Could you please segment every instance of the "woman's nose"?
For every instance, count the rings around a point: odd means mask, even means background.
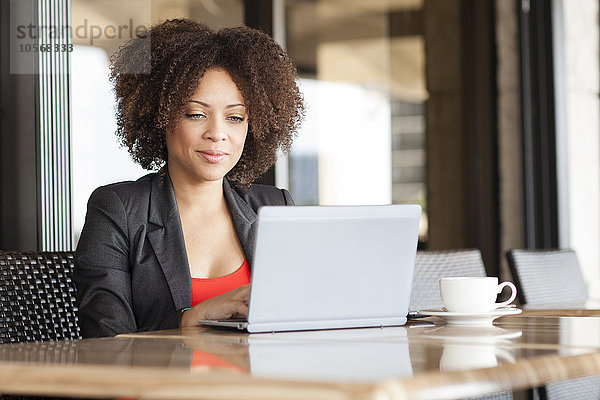
[[[203,135],[207,139],[215,142],[225,140],[227,136],[226,131],[225,125],[225,121],[221,121],[220,119],[216,118],[209,118],[209,124],[207,124],[207,128]]]

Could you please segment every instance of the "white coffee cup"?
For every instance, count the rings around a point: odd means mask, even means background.
[[[441,278],[439,282],[441,298],[445,308],[448,312],[463,313],[486,313],[509,304],[516,298],[517,290],[513,283],[506,281],[498,285],[498,278],[494,277],[452,277],[448,278]],[[500,303],[495,302],[498,294],[507,286],[510,288],[512,293],[508,300]]]

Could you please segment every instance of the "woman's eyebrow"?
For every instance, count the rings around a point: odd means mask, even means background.
[[[245,108],[245,105],[241,103],[237,103],[235,104],[231,104],[226,106],[226,108],[240,107],[238,106],[240,106]]]
[[[209,108],[212,107],[208,104],[204,102],[197,100],[189,100],[189,102],[191,102],[199,104],[205,107]],[[231,108],[238,107],[240,106],[245,108],[245,105],[241,103],[234,103],[236,104],[231,104],[226,106],[226,108]]]
[[[205,107],[209,108],[212,107],[208,104],[201,101],[195,100],[189,100],[188,102],[198,103],[199,104]]]

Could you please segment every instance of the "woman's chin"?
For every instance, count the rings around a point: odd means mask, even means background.
[[[203,171],[199,173],[196,174],[196,180],[206,182],[222,181],[227,174],[231,169],[218,169],[220,170],[207,171]]]

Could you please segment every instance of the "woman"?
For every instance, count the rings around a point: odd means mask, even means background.
[[[186,20],[171,20],[150,28],[148,38],[136,38],[119,51],[112,60],[112,74],[117,100],[118,136],[136,162],[146,169],[161,169],[134,182],[123,182],[98,188],[90,197],[85,223],[76,252],[74,278],[77,288],[80,326],[84,337],[110,336],[121,333],[193,326],[201,319],[218,319],[246,315],[256,215],[259,206],[294,204],[287,190],[251,183],[275,163],[277,149],[288,152],[304,112],[301,95],[295,82],[296,70],[284,51],[269,36],[246,27],[230,28],[215,32],[205,26]],[[151,54],[151,72],[128,73],[138,67]]]

